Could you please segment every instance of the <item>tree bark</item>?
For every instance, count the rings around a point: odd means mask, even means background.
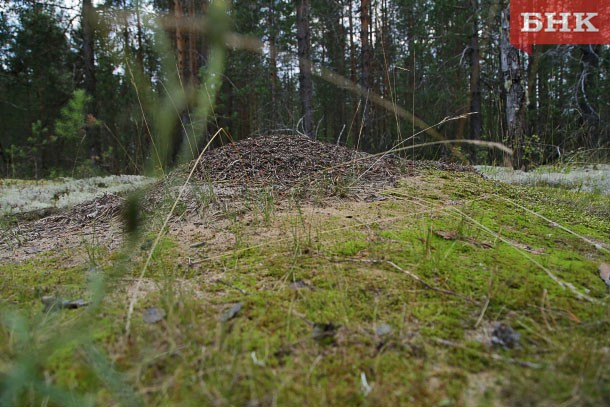
[[[371,47],[369,39],[370,31],[370,0],[361,0],[361,13],[360,17],[361,27],[361,34],[360,38],[361,42],[361,70],[360,85],[369,92],[371,89],[371,80],[370,76],[371,60]],[[371,145],[371,141],[369,139],[369,119],[370,101],[365,98],[362,102],[363,111],[360,137],[361,137],[363,146],[367,148]]]
[[[270,76],[271,112],[271,126],[277,126],[277,84],[278,80],[277,69],[277,57],[276,34],[277,29],[275,22],[275,0],[270,0],[269,7],[268,23],[269,27],[269,37],[270,59]]]
[[[470,0],[471,6],[475,12],[473,19],[473,31],[471,40],[470,51],[470,115],[469,119],[470,129],[470,140],[480,140],[482,134],[481,111],[481,97],[480,84],[481,76],[480,59],[479,36],[479,21],[478,17],[479,5],[479,0]],[[477,164],[477,159],[476,148],[470,148],[470,160],[472,164]]]
[[[527,168],[528,163],[524,154],[525,132],[525,90],[523,78],[523,71],[520,62],[519,51],[510,44],[509,36],[510,30],[510,25],[509,8],[502,10],[501,17],[500,62],[505,93],[505,113],[507,128],[507,138],[513,150],[513,159],[512,164],[515,169]]]
[[[97,86],[95,68],[95,59],[94,36],[96,15],[92,4],[92,0],[82,0],[82,13],[81,20],[83,40],[83,55],[84,87],[87,94],[90,98],[87,115],[88,119],[85,128],[85,132],[89,146],[89,157],[93,166],[97,166],[101,152],[101,142],[99,138],[99,131],[98,127],[95,123],[95,119],[97,115],[97,107],[96,90]]]
[[[578,81],[577,98],[582,124],[585,128],[583,144],[590,148],[598,148],[599,136],[598,126],[599,128],[600,117],[593,107],[590,90],[595,88],[596,75],[595,74],[599,66],[601,45],[580,45],[580,49],[582,53],[582,57],[580,63],[581,67],[580,76]]]
[[[203,10],[198,10],[196,4],[196,0],[188,0],[189,14],[190,23],[189,21],[188,42],[188,64],[189,84],[195,87],[199,85],[200,81],[199,75],[199,71],[202,66],[202,62],[198,57],[198,42],[203,41],[202,37],[198,31],[196,26],[195,19],[203,14]],[[205,6],[204,2],[201,6]]]
[[[82,5],[82,24],[83,46],[84,87],[88,95],[94,98],[96,91],[95,63],[94,44],[94,34],[95,14],[92,3],[92,0],[83,0]]]
[[[185,71],[187,69],[186,56],[186,40],[184,30],[184,11],[182,3],[182,0],[174,0],[174,16],[176,24],[176,40],[177,62],[179,75],[182,82],[183,83],[188,80],[188,76]]]
[[[349,33],[349,38],[350,60],[350,76],[351,82],[355,84],[357,79],[356,72],[356,57],[354,37],[353,9],[353,5],[351,0],[348,3],[349,10],[348,11]]]
[[[353,0],[348,0],[347,5],[348,8],[347,13],[348,19],[349,41],[350,74],[351,85],[357,86],[357,67],[356,56],[354,20],[353,16],[354,12],[354,7]],[[346,142],[352,137],[354,133],[353,129],[360,129],[358,113],[359,108],[358,103],[359,98],[354,97],[352,93],[350,93],[351,111],[353,118],[350,124],[345,138]]]
[[[135,9],[137,29],[136,35],[138,48],[137,53],[137,58],[138,62],[141,72],[145,72],[144,65],[144,60],[143,37],[143,32],[141,19],[140,0],[135,0]]]
[[[530,134],[540,134],[538,111],[538,82],[541,54],[541,46],[533,45],[533,53],[528,57],[527,74],[527,89],[526,93],[527,113],[528,122],[527,129]]]
[[[299,64],[299,74],[301,109],[303,117],[303,125],[304,133],[309,137],[315,140],[316,136],[314,131],[313,112],[313,84],[311,68],[311,36],[309,24],[310,8],[310,0],[297,0],[297,36]]]

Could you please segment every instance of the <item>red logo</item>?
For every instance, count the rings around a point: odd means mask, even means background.
[[[510,41],[512,45],[531,54],[532,44],[610,44],[610,0],[510,0]]]

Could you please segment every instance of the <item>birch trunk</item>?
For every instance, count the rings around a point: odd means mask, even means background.
[[[523,71],[520,63],[519,52],[516,48],[511,45],[509,40],[510,30],[510,25],[509,8],[502,10],[501,16],[500,63],[505,93],[505,114],[507,129],[506,128],[508,141],[513,151],[513,157],[512,164],[514,169],[527,169],[527,164],[524,155],[525,129],[525,91]]]

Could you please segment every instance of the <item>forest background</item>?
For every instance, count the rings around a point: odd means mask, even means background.
[[[202,0],[167,0],[45,1],[7,0],[0,7],[0,174],[7,177],[32,178],[67,176],[82,177],[107,173],[142,173],[148,170],[165,170],[183,156],[194,156],[221,127],[223,131],[216,144],[259,135],[303,133],[322,141],[352,146],[371,153],[439,140],[480,140],[504,143],[515,150],[514,168],[530,167],[570,156],[608,156],[610,141],[610,47],[606,45],[535,45],[532,55],[506,49],[507,0],[430,0],[234,0],[210,19],[214,6],[225,2]],[[402,152],[410,157],[458,160],[473,163],[505,163],[505,158],[498,152],[463,143],[451,148],[441,144]],[[213,109],[207,114],[194,90],[203,88]],[[508,51],[515,63],[510,72],[500,63]],[[507,124],[510,112],[517,111],[518,131]],[[521,94],[515,107],[509,95],[515,87]],[[173,120],[160,120],[161,112],[169,112]]]

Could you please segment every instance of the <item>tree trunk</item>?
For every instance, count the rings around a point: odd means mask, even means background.
[[[144,60],[143,37],[143,32],[141,19],[140,0],[135,0],[135,7],[137,30],[136,35],[138,48],[137,52],[137,56],[138,64],[141,70],[141,72],[145,72],[144,65]]]
[[[182,83],[189,79],[185,71],[187,69],[186,58],[186,40],[184,30],[184,10],[181,0],[174,0],[174,15],[176,26],[176,44],[177,58],[178,72]]]
[[[198,69],[208,65],[209,41],[207,37],[202,33],[199,39]],[[201,8],[199,12],[202,16],[208,14],[208,9],[210,5],[209,0],[201,0]]]
[[[505,113],[507,128],[507,134],[508,140],[513,150],[513,159],[512,164],[515,169],[527,168],[527,160],[524,156],[525,128],[525,90],[523,82],[523,73],[520,62],[519,51],[511,45],[509,39],[510,27],[509,8],[502,10],[501,17],[500,62],[505,93]]]
[[[189,73],[188,84],[191,86],[197,86],[199,82],[199,68],[197,60],[197,34],[194,20],[196,16],[195,0],[188,0],[189,19],[188,42],[188,75]]]
[[[0,158],[4,164],[8,164],[8,161],[6,156],[4,152],[3,146],[2,145],[0,141]]]
[[[541,57],[541,46],[533,45],[533,50],[532,55],[529,55],[527,69],[527,89],[526,93],[527,113],[528,122],[527,129],[530,134],[540,134],[540,130],[538,127],[539,122],[538,107],[538,75]]]
[[[356,72],[356,57],[354,37],[353,11],[353,5],[351,0],[348,3],[349,10],[348,11],[349,33],[349,38],[350,60],[350,76],[351,82],[355,84],[357,79]]]
[[[361,14],[360,18],[361,26],[361,34],[360,38],[361,42],[361,70],[360,85],[369,92],[371,89],[371,80],[370,76],[371,60],[371,47],[369,39],[370,31],[370,0],[361,0]],[[369,137],[369,119],[370,101],[365,98],[362,102],[363,111],[360,137],[361,137],[364,148],[368,148],[371,144]]]
[[[389,9],[387,0],[382,0],[379,18],[380,32],[380,46],[383,51],[381,65],[382,69],[379,75],[380,85],[381,86],[380,93],[384,99],[391,100],[395,100],[393,92],[391,88],[390,65],[393,58],[393,48],[390,24],[392,20],[392,16]],[[383,109],[379,109],[380,123],[376,146],[376,151],[385,151],[391,148],[393,143],[393,138],[391,128],[392,124],[389,112]]]
[[[95,58],[94,35],[96,15],[92,4],[92,0],[82,0],[82,13],[81,20],[83,40],[83,55],[84,87],[87,94],[90,98],[89,106],[87,108],[88,118],[92,118],[92,120],[87,120],[85,131],[89,146],[89,154],[93,167],[97,166],[101,152],[101,143],[99,139],[99,130],[97,125],[95,125],[95,120],[97,113],[96,86],[97,88],[95,69]]]
[[[185,146],[191,139],[187,133],[193,129],[190,123],[189,106],[192,102],[190,99],[191,94],[191,89],[187,84],[189,79],[187,59],[184,7],[181,0],[173,0],[173,13],[175,29],[176,56],[177,70],[180,85],[186,93],[187,100],[186,104],[187,108],[179,112],[180,120],[180,124],[173,136],[171,142],[171,155],[168,164],[173,164],[178,158],[179,150],[189,148],[192,152],[195,147],[191,145]]]
[[[471,5],[476,14],[473,17],[473,31],[471,40],[470,51],[470,114],[469,120],[470,128],[470,140],[480,140],[482,134],[481,111],[481,97],[480,84],[481,76],[480,59],[479,36],[479,22],[478,15],[479,7],[478,0],[471,0]],[[470,148],[470,160],[472,164],[477,164],[477,159],[476,148]]]
[[[94,97],[96,92],[95,64],[94,43],[94,35],[95,13],[92,4],[92,0],[83,0],[82,5],[82,32],[83,36],[84,82],[84,86],[86,91],[89,96]]]
[[[269,29],[270,66],[270,77],[271,111],[271,127],[277,126],[277,84],[278,80],[277,69],[277,59],[276,36],[275,13],[275,0],[270,0],[268,21]]]
[[[355,86],[357,83],[357,65],[356,61],[355,32],[353,17],[354,11],[353,0],[348,0],[347,7],[348,7],[347,14],[348,17],[349,41],[350,77],[351,83]],[[350,93],[351,114],[353,118],[349,126],[345,139],[346,144],[353,135],[354,133],[353,129],[359,129],[358,104],[358,98],[355,98],[353,93]]]
[[[580,76],[578,82],[577,97],[579,109],[583,126],[585,128],[583,144],[589,148],[598,148],[599,136],[598,126],[599,128],[600,117],[593,107],[593,102],[591,98],[590,90],[595,88],[596,75],[599,65],[599,56],[601,49],[601,45],[582,45],[579,47],[582,52]]]
[[[301,109],[303,117],[303,128],[306,135],[315,140],[313,116],[313,84],[311,68],[311,37],[309,25],[310,7],[310,0],[297,0],[297,33],[299,66],[299,75],[300,91]]]

